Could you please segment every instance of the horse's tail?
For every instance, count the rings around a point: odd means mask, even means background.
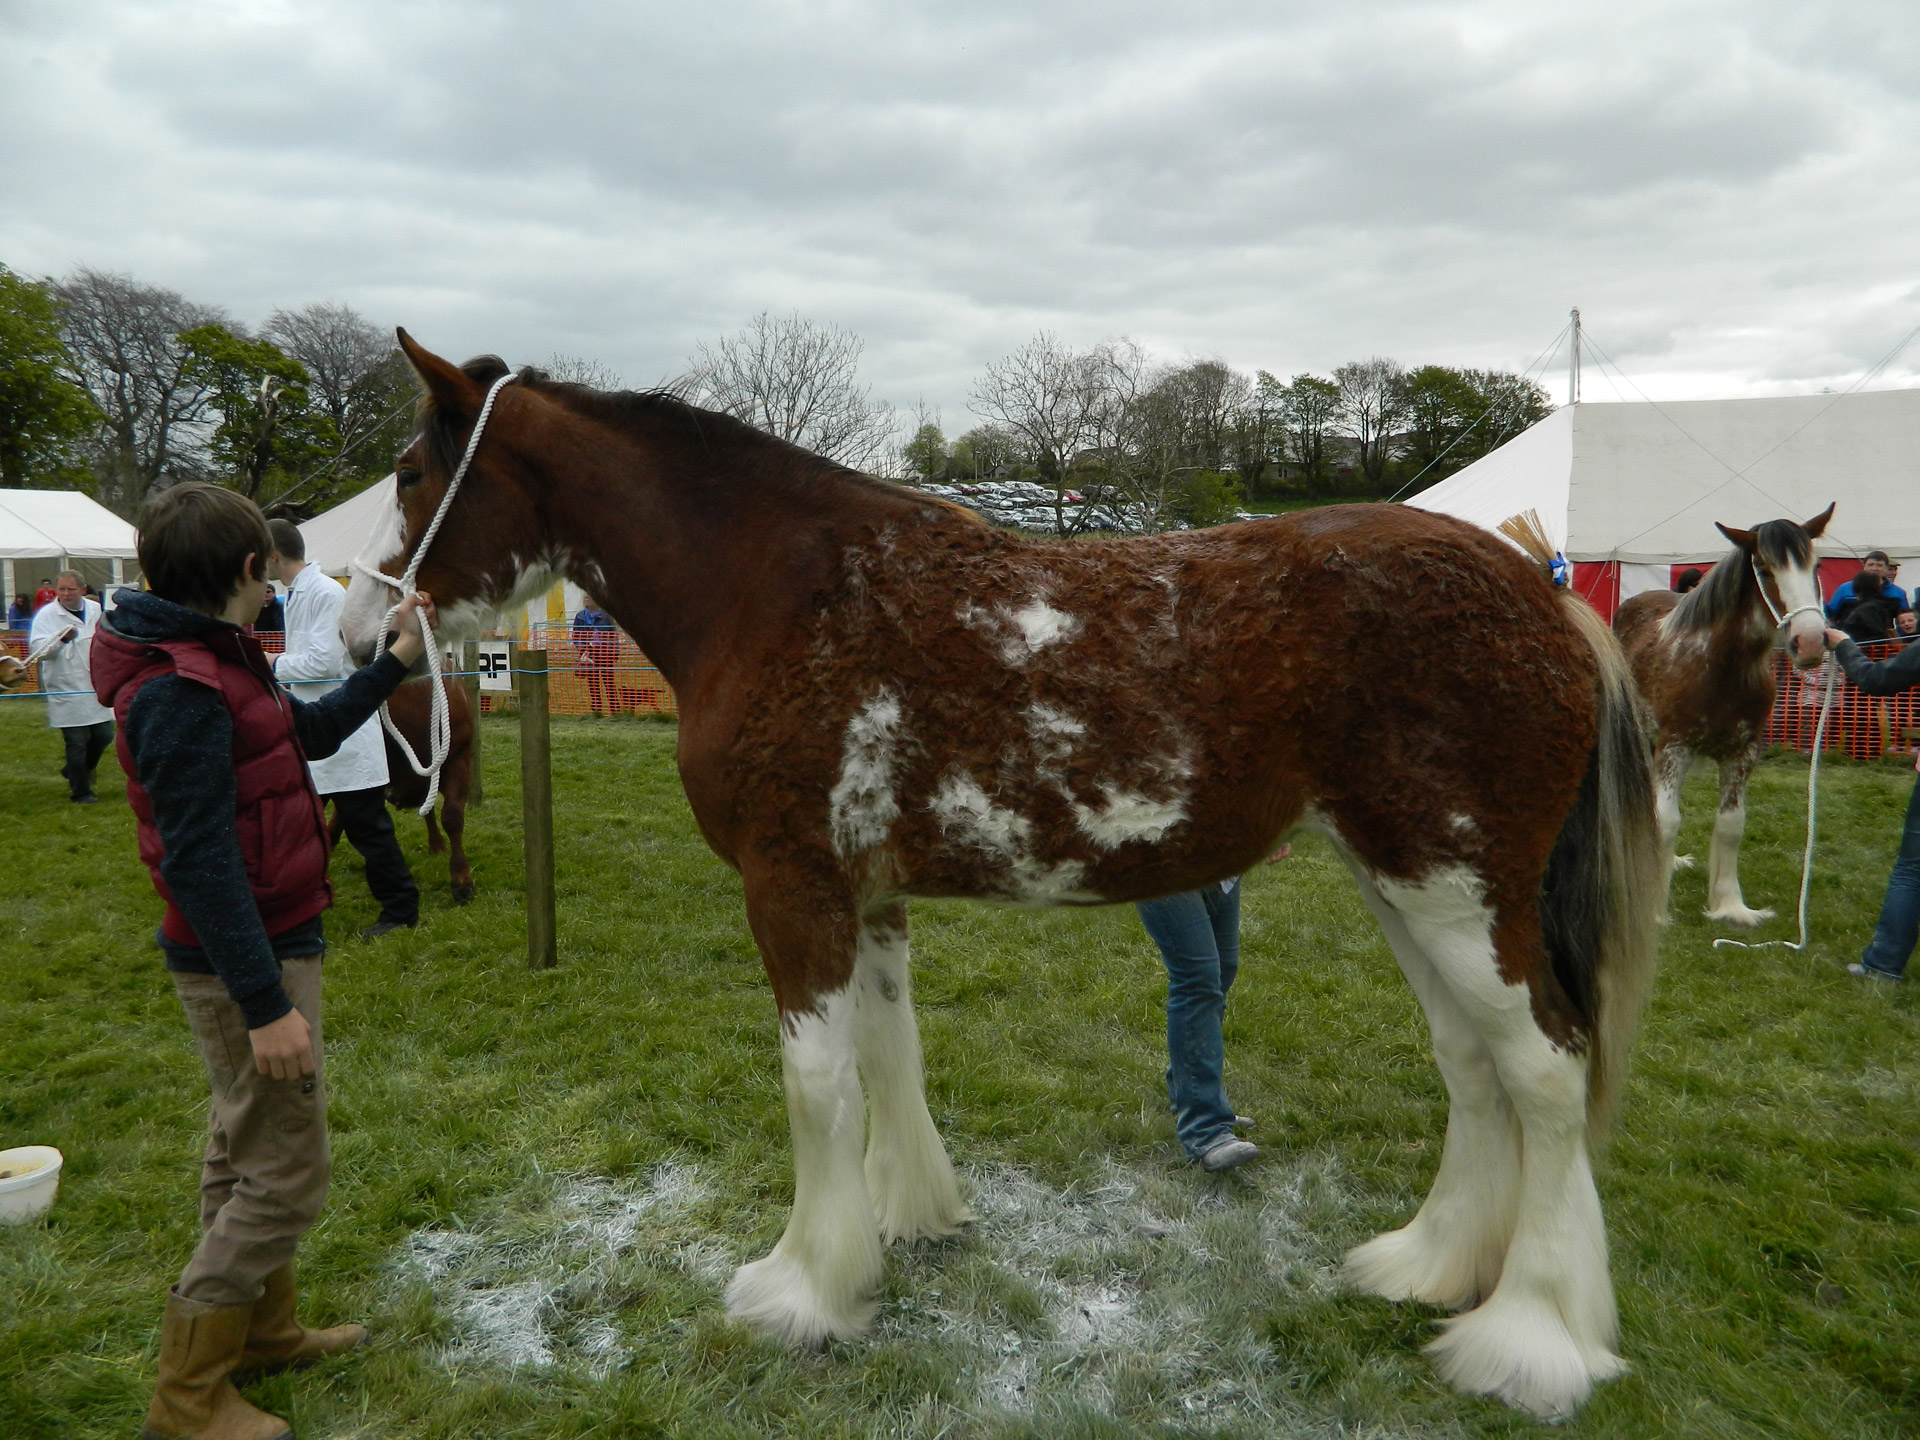
[[[1563,588],[1562,609],[1595,657],[1598,669],[1597,734],[1576,804],[1563,825],[1550,858],[1540,905],[1543,936],[1554,974],[1585,1020],[1589,1049],[1588,1124],[1590,1139],[1598,1143],[1608,1129],[1624,1079],[1633,1034],[1650,991],[1667,888],[1658,837],[1651,758],[1639,712],[1641,704],[1622,651],[1608,626],[1582,598]]]

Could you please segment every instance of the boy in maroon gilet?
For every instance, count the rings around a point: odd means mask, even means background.
[[[220,487],[186,483],[163,492],[139,518],[138,554],[150,592],[120,590],[115,611],[97,630],[90,664],[94,689],[118,721],[117,750],[138,824],[139,851],[167,908],[157,937],[206,1065],[213,1096],[201,1184],[202,1241],[168,1297],[163,1324],[159,1382],[141,1435],[152,1440],[278,1440],[292,1431],[242,1398],[233,1379],[299,1365],[351,1349],[367,1337],[359,1324],[309,1331],[295,1320],[294,1251],[322,1206],[329,1172],[320,1003],[323,912],[331,902],[325,822],[304,761],[330,754],[393,692],[423,648],[414,610],[432,606],[418,595],[401,606],[393,648],[318,702],[306,705],[282,693],[258,644],[240,628],[256,616],[268,592],[265,565],[274,545],[253,502]]]

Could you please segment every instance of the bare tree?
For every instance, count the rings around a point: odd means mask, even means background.
[[[1367,480],[1376,488],[1380,485],[1399,432],[1410,416],[1405,371],[1396,361],[1375,356],[1363,362],[1351,362],[1336,368],[1335,377],[1340,389],[1341,415],[1355,444],[1360,467]]]
[[[622,375],[600,361],[587,357],[555,353],[540,368],[554,381],[575,384],[602,391],[619,391],[627,388]]]
[[[865,343],[855,334],[837,326],[820,324],[793,314],[777,318],[763,311],[741,332],[710,347],[702,343],[680,385],[690,399],[732,415],[760,429],[853,468],[866,468],[884,460],[893,442],[894,416],[891,406],[872,400],[869,389],[857,382],[858,363]]]
[[[263,505],[303,512],[342,499],[388,473],[411,428],[417,384],[390,331],[371,324],[348,305],[319,302],[294,310],[275,310],[262,329],[262,338],[273,342],[306,370],[310,397],[332,422],[338,440],[331,453]]]
[[[1136,382],[1141,369],[1138,348],[1114,342],[1079,353],[1045,330],[1014,353],[989,366],[970,394],[974,411],[1022,437],[1046,485],[1055,491],[1056,528],[1062,535],[1080,532],[1094,519],[1095,504],[1069,507],[1066,493],[1075,486],[1069,473],[1084,452],[1097,456],[1117,448],[1128,388]]]
[[[74,364],[74,380],[86,389],[105,417],[91,454],[99,500],[125,517],[134,516],[151,492],[174,480],[198,475],[202,419],[209,390],[190,375],[190,351],[177,337],[200,325],[226,323],[222,311],[185,300],[177,291],[137,284],[131,277],[83,268],[50,287],[62,306],[62,334]]]

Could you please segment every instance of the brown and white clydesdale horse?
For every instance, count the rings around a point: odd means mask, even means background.
[[[735,1317],[793,1343],[862,1335],[874,1318],[884,1242],[950,1233],[970,1218],[927,1108],[908,972],[907,899],[957,895],[1031,906],[1106,904],[1177,893],[1242,873],[1303,823],[1334,837],[1423,1006],[1452,1104],[1441,1168],[1416,1218],[1351,1253],[1347,1272],[1362,1289],[1462,1310],[1430,1348],[1447,1380],[1548,1416],[1568,1413],[1621,1366],[1604,1228],[1587,1152],[1612,1103],[1652,963],[1662,883],[1648,759],[1624,662],[1602,621],[1505,542],[1464,522],[1400,506],[1353,506],[1154,538],[1078,543],[1025,539],[915,491],[860,475],[666,394],[605,395],[482,359],[457,368],[400,337],[427,390],[418,436],[399,462],[396,506],[365,554],[395,577],[440,513],[415,583],[435,598],[449,640],[567,575],[599,598],[678,691],[680,775],[704,838],[742,876],[746,909],[777,1002],[796,1175],[790,1224],[772,1253],[738,1271],[727,1293]],[[342,615],[348,642],[364,656],[378,643],[392,592],[361,575]],[[443,508],[464,445],[472,467]]]
[[[1803,525],[1780,518],[1746,531],[1717,526],[1734,546],[1688,595],[1658,591],[1632,596],[1617,612],[1613,623],[1655,727],[1655,770],[1662,841],[1671,869],[1692,863],[1676,853],[1681,787],[1693,763],[1710,759],[1718,763],[1720,794],[1710,848],[1706,916],[1745,928],[1772,917],[1773,910],[1749,908],[1743,900],[1737,860],[1745,822],[1744,793],[1763,746],[1765,724],[1776,699],[1771,650],[1783,624],[1795,662],[1804,669],[1820,664],[1826,652],[1813,541],[1824,533],[1833,505]]]
[[[464,817],[471,785],[471,743],[475,721],[466,688],[443,679],[451,723],[451,745],[442,770],[439,794],[439,822],[431,811],[424,818],[431,855],[448,851],[451,895],[455,903],[464,904],[473,899],[474,881],[464,848]],[[432,680],[422,678],[404,682],[388,701],[388,714],[418,756],[430,754],[429,730]],[[382,727],[389,777],[385,799],[392,806],[415,812],[427,801],[428,781],[414,770],[404,752]],[[344,828],[336,813],[329,823],[329,842],[336,847]]]

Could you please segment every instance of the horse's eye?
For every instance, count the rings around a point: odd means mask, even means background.
[[[410,467],[401,467],[396,472],[396,486],[401,491],[407,491],[417,486],[422,478],[420,472]]]

